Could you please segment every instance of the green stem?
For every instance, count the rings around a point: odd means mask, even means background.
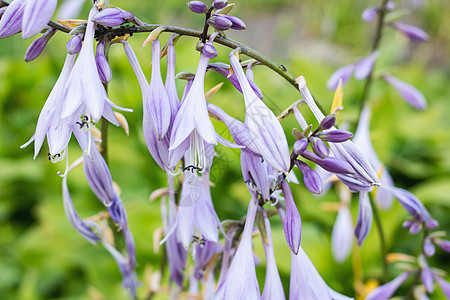
[[[380,242],[381,260],[382,258],[383,273],[382,280],[385,284],[388,280],[388,271],[387,254],[387,250],[385,238],[382,224],[378,209],[373,197],[370,197],[370,203],[372,207],[374,220],[378,233]]]
[[[101,143],[101,154],[107,165],[108,163],[108,139],[109,121],[102,117],[101,122],[101,138],[102,136]],[[110,42],[106,40],[105,45],[105,53],[104,53],[107,60],[108,60],[109,56]],[[108,84],[104,83],[103,84],[106,94],[108,94]]]
[[[371,53],[375,52],[379,47],[383,33],[384,21],[386,13],[386,9],[385,7],[388,0],[382,0],[382,1],[377,21],[375,36],[372,44]],[[358,116],[358,120],[357,125],[359,122],[359,117],[367,101],[371,86],[373,82],[373,74],[375,67],[375,62],[373,67],[366,79],[363,91],[360,102],[360,107]]]

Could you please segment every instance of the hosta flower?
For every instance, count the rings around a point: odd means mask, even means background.
[[[41,54],[48,42],[53,36],[56,32],[58,30],[54,29],[48,29],[42,36],[37,39],[33,41],[27,49],[25,55],[25,62],[29,62],[35,59]]]
[[[237,50],[230,52],[230,62],[235,72],[243,92],[246,112],[245,117],[245,122],[248,127],[260,154],[261,154],[265,161],[278,171],[287,172],[290,167],[290,155],[286,137],[280,123],[274,114],[258,96],[256,95],[251,87],[235,54]]]
[[[273,246],[272,235],[270,224],[269,220],[265,211],[261,209],[263,214],[265,227],[267,235],[267,242],[263,237],[262,240],[266,261],[266,276],[265,283],[261,299],[264,300],[270,300],[275,299],[284,300],[285,296],[283,288],[277,267]]]
[[[218,141],[216,135],[212,122],[209,118],[204,90],[204,80],[209,60],[202,52],[194,80],[190,89],[186,97],[182,103],[179,111],[174,120],[170,139],[169,158],[169,164],[172,168],[177,164],[188,147],[190,147],[190,162],[195,169],[202,171],[207,167],[207,161],[205,149],[205,143],[208,144],[216,145]]]
[[[177,90],[175,82],[175,71],[176,57],[175,52],[174,41],[179,35],[174,35],[168,40],[167,53],[167,71],[166,75],[165,88],[167,93],[170,109],[170,120],[169,131],[171,131],[173,122],[179,110],[181,104],[179,99]]]
[[[61,119],[61,112],[64,102],[65,87],[73,67],[76,55],[67,54],[65,62],[59,77],[42,109],[37,122],[35,134],[33,136],[27,143],[20,147],[23,148],[30,144],[34,139],[34,159],[38,154],[47,135],[50,156],[53,156],[61,154],[68,143],[72,132],[72,128],[67,119]]]
[[[110,81],[112,76],[112,72],[107,59],[105,55],[105,38],[102,38],[97,45],[95,57],[95,59],[100,80],[105,84],[108,84]]]
[[[370,55],[363,59],[359,61],[355,64],[354,75],[357,80],[362,80],[368,77],[368,76],[372,71],[375,61],[378,55],[378,52],[374,52],[370,54]]]
[[[326,85],[328,90],[335,90],[338,86],[340,80],[342,80],[342,85],[345,85],[350,79],[353,73],[355,66],[354,64],[350,64],[340,68],[333,73],[330,77]]]
[[[66,100],[62,112],[62,119],[72,115],[77,111],[82,111],[86,110],[89,117],[93,122],[97,122],[103,114],[106,103],[107,104],[113,105],[109,99],[103,86],[98,73],[93,50],[94,42],[94,35],[96,26],[92,20],[97,11],[96,5],[94,5],[90,12],[88,20],[83,44],[67,83],[65,95]]]
[[[393,22],[388,24],[394,28],[413,41],[424,42],[428,40],[428,34],[420,28],[417,27],[412,25],[406,24],[399,22]]]
[[[160,43],[158,38],[153,42],[152,49],[152,74],[148,94],[145,100],[144,106],[145,105],[157,137],[159,140],[163,139],[167,132],[171,119],[171,112],[169,100],[161,75],[160,68]]]
[[[349,298],[336,292],[330,288],[329,288],[316,269],[304,250],[300,246],[299,253],[296,255],[291,252],[291,269],[290,288],[289,299],[326,300],[348,300]]]
[[[230,268],[226,274],[224,279],[220,283],[216,295],[216,300],[229,299],[247,299],[251,300],[260,299],[260,292],[255,269],[255,262],[253,254],[252,241],[252,236],[255,218],[258,206],[256,198],[251,198],[249,205],[245,225],[241,240],[235,255],[232,261]]]
[[[359,198],[358,213],[357,222],[355,228],[355,237],[356,235],[358,245],[360,246],[369,233],[372,225],[373,215],[372,207],[370,202],[368,192],[360,192]]]
[[[244,181],[251,192],[256,192],[261,195],[263,200],[268,200],[271,186],[271,182],[276,178],[270,176],[268,169],[269,166],[258,157],[250,155],[243,151],[241,153],[241,167]]]
[[[348,205],[343,204],[340,208],[338,212],[336,220],[332,232],[331,241],[333,258],[338,262],[342,262],[346,260],[352,249],[353,243],[353,224],[351,214]]]
[[[94,16],[93,21],[98,24],[107,27],[113,27],[122,25],[123,23],[131,21],[135,19],[134,14],[130,12],[128,12],[119,8],[114,7],[111,7],[103,9]]]
[[[369,293],[365,299],[369,300],[390,299],[398,288],[406,281],[411,274],[408,272],[404,272],[391,281],[385,284],[378,287]]]
[[[298,253],[300,246],[302,225],[300,215],[296,206],[290,189],[288,184],[284,180],[281,186],[286,205],[286,212],[282,222],[283,222],[284,230],[287,243],[293,253],[296,254]]]
[[[33,1],[26,1],[26,6],[24,12],[22,28],[22,37],[25,39],[36,35],[41,32],[50,20],[55,10],[57,4],[57,0],[35,0]]]
[[[420,110],[424,110],[427,106],[427,102],[424,96],[418,89],[411,85],[391,75],[383,75],[383,79],[394,87],[403,99],[409,104],[415,108]]]

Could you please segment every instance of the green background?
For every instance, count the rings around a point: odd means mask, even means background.
[[[36,62],[24,63],[23,56],[31,40],[24,41],[18,36],[0,40],[0,292],[1,299],[127,299],[127,294],[120,287],[121,277],[113,260],[103,247],[90,245],[72,229],[64,214],[61,191],[61,180],[55,173],[64,168],[64,163],[52,164],[47,160],[45,143],[39,156],[33,161],[33,147],[18,149],[33,134],[39,113],[58,76],[64,62],[66,35],[58,32]],[[397,186],[409,189],[420,198],[440,224],[440,229],[449,231],[450,183],[450,131],[449,46],[450,10],[446,1],[407,1],[403,4],[410,14],[402,20],[425,29],[431,35],[428,43],[413,43],[389,28],[385,29],[376,73],[390,72],[423,91],[430,108],[420,113],[405,103],[392,87],[381,81],[375,81],[370,97],[374,113],[371,128],[372,141],[379,156],[393,176]],[[247,25],[247,31],[227,33],[229,37],[245,43],[283,65],[295,76],[304,75],[313,94],[326,108],[330,107],[333,93],[325,89],[327,80],[334,70],[369,54],[375,24],[361,22],[360,13],[375,2],[350,0],[332,1],[247,0],[237,2],[232,14],[243,18]],[[138,292],[140,299],[147,295],[150,273],[160,268],[162,248],[155,252],[153,234],[161,225],[158,201],[150,202],[147,197],[154,190],[166,185],[165,176],[149,155],[142,134],[142,101],[139,86],[120,45],[111,47],[110,59],[113,75],[109,90],[111,99],[119,105],[134,109],[134,113],[124,113],[130,125],[130,137],[125,136],[123,129],[110,127],[110,167],[113,178],[119,185],[137,246],[138,277],[142,284]],[[336,290],[354,296],[352,258],[341,264],[334,263],[331,255],[330,236],[336,213],[324,210],[324,203],[339,201],[334,190],[321,198],[314,197],[302,186],[291,186],[303,221],[302,245],[327,283]],[[238,152],[218,146],[211,176],[215,185],[212,189],[213,201],[220,220],[239,219],[245,214],[249,194],[242,180]],[[201,29],[203,25],[203,16],[192,14],[183,1],[122,1],[111,2],[132,12],[141,19],[151,24],[169,24]],[[262,90],[266,101],[277,115],[301,96],[295,89],[266,67],[258,66],[255,70],[255,80]],[[420,236],[411,236],[401,226],[407,214],[396,202],[391,210],[381,212],[389,251],[418,255]],[[97,214],[103,207],[90,190],[80,168],[69,174],[69,188],[76,208],[83,218]],[[381,270],[377,233],[374,226],[362,248],[357,250],[360,256],[365,280],[380,278]],[[280,275],[288,292],[290,265],[289,252],[279,220],[276,216],[272,221],[275,249]],[[243,120],[244,112],[243,97],[226,81],[223,87],[211,102],[221,106],[231,115]],[[198,59],[195,38],[182,37],[177,44],[177,73],[183,71],[195,72]],[[339,121],[356,121],[363,83],[352,79],[344,88],[344,111],[340,112]],[[130,41],[146,74],[150,74],[150,47],[140,49],[146,34],[132,36]],[[447,254],[439,249],[429,264],[447,270],[450,266]],[[206,90],[225,80],[220,75],[207,73]],[[292,146],[291,128],[299,126],[291,116],[282,123]],[[71,162],[82,154],[74,140],[69,145]],[[229,49],[217,45],[220,56],[212,61],[227,62]],[[259,286],[263,288],[265,268],[263,264],[257,267]],[[264,259],[260,238],[253,240],[259,258]],[[230,138],[224,125],[214,121],[216,131]],[[357,202],[355,197],[352,208],[353,220],[356,221]],[[390,278],[400,273],[390,265]],[[161,292],[154,299],[167,299],[167,293]],[[314,122],[312,115],[304,109],[308,122]],[[184,82],[176,83],[181,97]],[[433,299],[442,299],[443,295],[438,290]],[[167,287],[167,271],[161,284]],[[88,8],[86,3],[81,16],[86,16]],[[170,35],[164,33],[161,38],[164,43]]]

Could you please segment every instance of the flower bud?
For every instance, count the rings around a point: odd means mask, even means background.
[[[228,19],[228,20],[232,22],[232,24],[230,28],[236,30],[244,30],[246,29],[246,25],[240,18],[233,16],[225,15],[224,17]]]
[[[334,114],[329,114],[320,122],[318,130],[320,131],[329,129],[335,125],[336,119],[336,115]]]
[[[227,4],[228,2],[225,0],[214,0],[213,4],[215,9],[220,9],[224,8]]]
[[[441,239],[436,239],[435,241],[436,245],[437,245],[443,250],[447,252],[450,252],[450,241]]]
[[[428,34],[420,28],[410,25],[399,22],[393,22],[389,24],[389,25],[397,30],[412,41],[423,42],[427,41],[428,39]]]
[[[0,38],[5,38],[16,34],[21,31],[22,27],[22,23],[24,11],[26,5],[26,1],[15,0],[10,3],[6,8],[0,20]]]
[[[81,35],[77,35],[79,34],[75,35],[67,42],[66,47],[68,53],[70,54],[74,54],[78,53],[81,49],[82,45],[82,39]]]
[[[42,36],[32,42],[28,48],[25,54],[25,62],[29,62],[35,59],[40,55],[50,39],[55,34],[57,30],[55,29],[48,29]]]
[[[426,237],[428,238],[425,238],[423,246],[423,252],[424,252],[426,256],[433,256],[435,253],[435,247],[432,242],[430,237]]]
[[[214,18],[210,18],[208,21],[208,24],[213,27],[220,31],[224,31],[229,29],[233,24],[232,21],[231,21],[224,16],[215,16]]]
[[[317,135],[321,140],[336,143],[340,143],[349,140],[354,135],[350,132],[345,130],[333,130],[325,133],[321,133]]]
[[[191,1],[187,3],[187,4],[192,12],[200,14],[206,13],[208,10],[208,6],[204,3],[201,1]]]
[[[362,20],[366,22],[371,22],[375,19],[377,14],[379,10],[379,8],[377,7],[370,7],[366,9],[365,9],[362,14]]]
[[[304,138],[299,140],[298,140],[294,143],[293,148],[293,150],[296,155],[300,155],[307,149],[308,145],[309,144],[308,139]]]
[[[329,150],[325,143],[320,139],[315,137],[310,137],[309,140],[311,144],[313,150],[315,154],[317,154],[319,157],[324,158],[329,156]]]
[[[286,213],[285,218],[283,222],[285,235],[288,245],[293,253],[296,254],[298,253],[300,247],[301,235],[302,224],[300,215],[296,206],[290,189],[288,184],[284,180],[281,184],[281,186],[286,205]]]
[[[93,21],[98,24],[104,26],[109,27],[113,27],[122,25],[122,24],[134,19],[135,18],[133,13],[125,11],[121,9],[117,8],[106,8],[97,13],[92,20]]]
[[[403,99],[416,109],[423,110],[427,107],[427,102],[424,96],[418,89],[411,85],[391,75],[386,75],[382,78],[392,85],[397,91]]]
[[[305,137],[301,131],[297,128],[293,128],[292,133],[294,137],[298,140],[305,138]]]
[[[100,79],[103,83],[107,84],[110,82],[112,75],[111,69],[109,65],[108,61],[105,55],[105,44],[104,40],[102,40],[97,44],[95,59]]]
[[[312,152],[307,150],[305,150],[301,155],[305,158],[315,163],[321,167],[325,170],[332,173],[339,174],[354,174],[353,168],[351,166],[348,162],[335,157],[331,157],[321,158]]]
[[[209,43],[203,45],[202,53],[209,59],[212,59],[218,56],[218,53],[215,47],[211,44],[207,44]]]
[[[385,6],[385,9],[388,11],[393,11],[395,8],[395,3],[392,1],[388,1]]]
[[[299,160],[296,160],[295,163],[297,166],[301,171],[303,175],[303,179],[306,187],[309,191],[316,194],[320,194],[322,192],[323,188],[322,181],[319,175],[313,170],[305,163]]]
[[[361,80],[367,78],[372,71],[375,61],[378,55],[377,51],[370,54],[370,55],[356,63],[355,68],[354,75],[357,80]]]

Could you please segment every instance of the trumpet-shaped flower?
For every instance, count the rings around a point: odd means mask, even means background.
[[[259,153],[261,154],[265,161],[278,171],[288,172],[290,165],[290,154],[285,134],[280,123],[274,114],[258,96],[254,92],[250,85],[236,56],[235,57],[235,50],[230,53],[230,62],[232,67],[235,72],[243,92],[246,112],[245,117],[245,122],[256,145]]]
[[[220,283],[216,295],[216,300],[232,299],[241,300],[251,300],[260,299],[260,294],[258,282],[256,277],[255,264],[252,245],[252,236],[255,218],[258,206],[256,198],[251,198],[249,205],[246,220],[242,237],[235,255],[232,261],[230,268],[226,274],[224,279]]]
[[[33,1],[26,1],[26,6],[24,12],[22,28],[22,38],[26,39],[36,35],[41,32],[50,20],[55,10],[57,4],[57,0],[35,0]]]
[[[172,168],[176,165],[184,152],[190,145],[191,151],[191,156],[189,160],[196,169],[203,170],[207,167],[207,162],[205,148],[205,143],[209,144],[216,145],[218,141],[212,122],[209,118],[204,90],[204,80],[209,60],[205,55],[201,54],[199,63],[195,77],[192,86],[181,105],[180,109],[174,120],[170,139],[169,158],[169,164]]]
[[[93,49],[94,43],[94,35],[96,26],[92,19],[98,10],[95,4],[90,12],[88,20],[83,44],[67,83],[66,90],[64,97],[66,98],[62,112],[62,118],[69,117],[79,110],[83,111],[86,110],[88,115],[92,121],[97,122],[103,114],[106,102],[113,105],[110,101],[103,86],[98,73]]]

